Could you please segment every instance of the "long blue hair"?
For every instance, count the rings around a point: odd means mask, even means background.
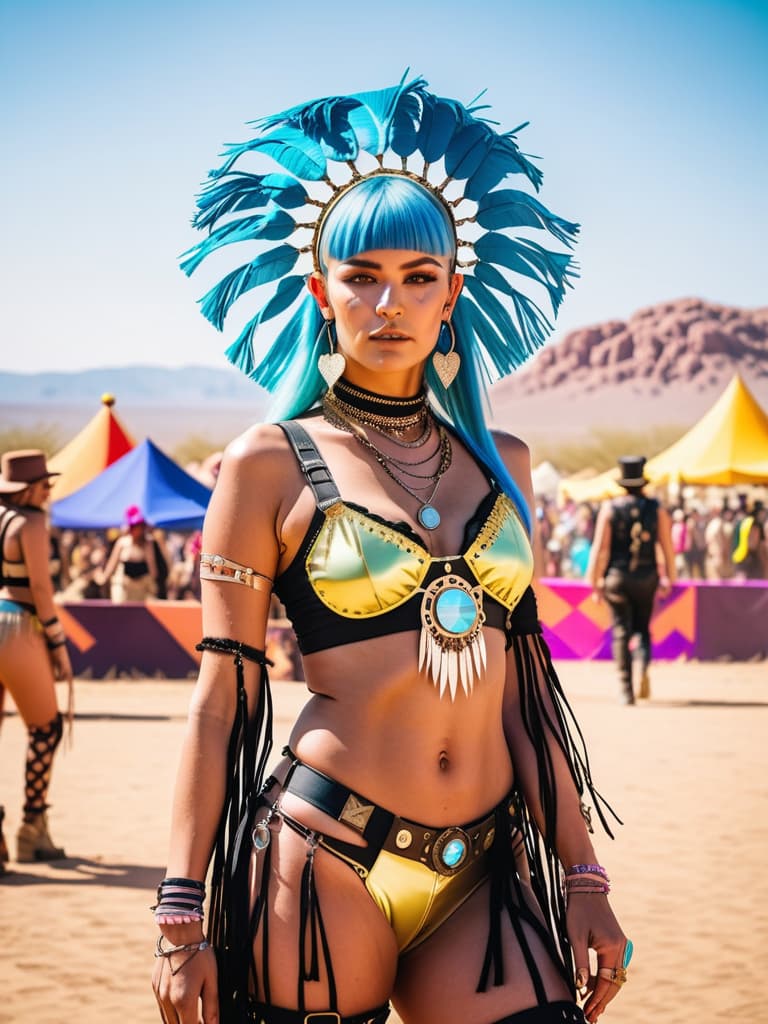
[[[402,249],[455,258],[456,241],[453,223],[444,205],[423,186],[403,176],[381,174],[366,178],[342,196],[326,218],[320,241],[318,258],[323,269],[328,259],[345,260],[360,253],[377,249]],[[451,315],[462,369],[448,390],[443,387],[429,359],[426,369],[426,383],[446,425],[450,427],[484,467],[500,489],[511,498],[530,533],[531,523],[527,501],[502,460],[486,424],[489,405],[486,387],[489,375],[474,341],[475,331],[471,302],[460,296]],[[317,368],[318,356],[329,351],[326,324],[313,297],[308,295],[253,374],[254,379],[277,381],[268,418],[275,421],[297,417],[318,403],[327,387]],[[446,353],[451,345],[448,330],[441,330],[436,349]]]

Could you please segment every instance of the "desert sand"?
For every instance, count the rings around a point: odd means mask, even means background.
[[[768,800],[768,670],[767,665],[667,663],[654,667],[652,701],[630,709],[617,704],[611,665],[591,663],[560,664],[561,673],[588,740],[596,780],[625,821],[614,842],[600,836],[597,848],[613,879],[613,904],[636,949],[628,984],[603,1017],[604,1024],[690,1024],[706,1021],[768,1022],[768,1008],[762,988],[762,963],[768,937]],[[159,1019],[149,984],[155,931],[149,910],[155,885],[163,875],[171,791],[190,685],[189,681],[79,682],[74,744],[58,757],[51,795],[51,831],[72,857],[52,865],[16,865],[0,882],[2,1024],[94,1024],[106,1021],[155,1024]],[[19,819],[24,732],[17,715],[7,717],[0,738],[0,796],[7,809],[6,834],[11,842]],[[305,693],[300,684],[276,683],[277,749]]]

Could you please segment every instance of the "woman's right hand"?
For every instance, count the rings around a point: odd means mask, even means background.
[[[198,1008],[201,1003],[203,1024],[219,1024],[217,968],[214,951],[210,946],[197,952],[181,952],[156,958],[152,981],[152,985],[160,1010],[161,1018],[164,1024],[198,1024],[200,1018]],[[194,942],[202,941],[199,937]],[[166,947],[171,943],[166,941]]]

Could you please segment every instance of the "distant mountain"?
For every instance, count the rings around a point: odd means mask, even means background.
[[[63,405],[87,403],[95,408],[102,393],[109,392],[117,396],[120,406],[169,406],[194,407],[208,403],[219,406],[234,403],[262,409],[266,404],[266,392],[248,380],[236,369],[222,369],[194,366],[167,368],[148,366],[104,367],[83,371],[68,372],[20,373],[0,372],[0,403],[34,403]]]
[[[563,436],[583,433],[594,427],[643,428],[652,424],[690,426],[717,398],[738,371],[761,404],[768,408],[768,307],[750,310],[712,303],[698,298],[684,298],[639,309],[627,321],[614,320],[572,331],[558,342],[545,347],[525,367],[493,388],[491,397],[495,424],[526,437],[531,433]]]

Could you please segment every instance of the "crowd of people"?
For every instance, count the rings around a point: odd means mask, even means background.
[[[768,579],[768,512],[762,502],[740,494],[736,499],[721,499],[708,506],[697,500],[685,500],[678,505],[665,504],[672,521],[671,530],[677,579],[710,581]],[[539,496],[536,509],[540,536],[544,577],[585,578],[593,542],[598,509],[597,504],[568,502],[559,506],[554,500]]]

